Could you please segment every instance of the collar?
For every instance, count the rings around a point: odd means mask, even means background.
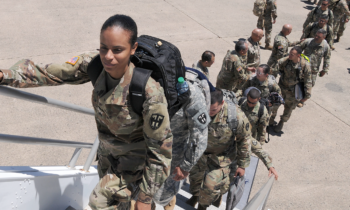
[[[107,92],[106,81],[107,72],[103,69],[95,84],[93,92],[94,91],[99,97],[100,95],[100,100],[105,101],[105,104],[112,104],[125,105],[129,91],[129,87],[131,80],[133,74],[134,66],[131,62],[129,66],[129,67],[123,76],[120,80],[120,83],[113,89]]]
[[[241,110],[242,108],[243,112],[247,113],[246,112],[252,113],[254,115],[258,115],[259,107],[260,107],[260,103],[259,100],[253,109],[251,111],[247,103],[247,99],[246,99],[241,106]]]
[[[257,45],[258,43],[259,42],[254,42],[250,36],[248,39],[248,41],[253,45]]]

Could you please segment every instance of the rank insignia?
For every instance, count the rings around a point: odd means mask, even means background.
[[[78,61],[80,57],[79,56],[75,56],[73,57],[68,61],[65,62],[72,65],[75,65]]]
[[[197,119],[198,119],[198,120],[201,124],[205,124],[207,121],[207,119],[205,113],[203,113],[199,115]]]
[[[255,140],[253,140],[252,143],[255,147],[257,145],[257,141]]]
[[[246,126],[246,131],[250,130],[249,129],[249,123],[247,123]]]
[[[149,122],[150,126],[153,130],[157,130],[161,125],[164,119],[164,116],[159,114],[152,114]]]

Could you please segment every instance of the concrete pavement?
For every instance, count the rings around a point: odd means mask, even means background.
[[[181,51],[185,64],[189,66],[200,58],[201,53],[207,49],[216,53],[216,61],[210,69],[210,80],[215,84],[216,78],[227,50],[234,49],[234,42],[241,38],[247,38],[256,26],[257,17],[252,14],[253,0],[240,1],[236,0],[144,0],[105,0],[101,1],[81,0],[41,1],[43,0],[18,1],[2,0],[0,6],[0,68],[8,68],[19,59],[28,58],[40,63],[65,62],[73,56],[99,48],[99,31],[102,24],[109,16],[118,13],[127,14],[134,18],[138,25],[140,34],[146,34],[158,37],[174,43]],[[330,74],[318,79],[311,98],[303,109],[296,109],[280,136],[271,136],[271,142],[264,146],[274,159],[274,163],[280,176],[279,181],[275,182],[266,207],[270,209],[349,209],[350,173],[348,160],[350,148],[348,141],[350,134],[350,98],[349,67],[350,32],[348,28],[340,42],[335,44],[336,50],[332,52]],[[0,96],[1,113],[0,118],[1,133],[87,142],[93,142],[97,133],[93,117],[10,98]],[[75,149],[0,143],[0,165],[66,165]],[[278,20],[273,29],[272,38],[276,35],[286,22],[294,26],[292,34],[288,37],[290,41],[298,40],[301,35],[302,25],[308,12],[314,6],[305,1],[296,0],[290,1],[278,0]],[[26,89],[26,91],[87,107],[92,107],[90,102],[92,87],[90,83],[76,86],[69,85]],[[260,163],[251,196],[267,181],[267,169]],[[266,63],[272,51],[261,50],[262,63]],[[83,164],[88,152],[84,150],[77,164]]]

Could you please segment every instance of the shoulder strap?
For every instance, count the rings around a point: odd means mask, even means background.
[[[246,99],[247,98],[243,96],[239,99],[238,104],[240,107]]]
[[[260,103],[260,106],[258,112],[258,116],[259,120],[260,120],[263,114],[264,108],[265,105],[262,103]]]
[[[268,78],[268,87],[270,94],[272,91],[273,86],[275,79],[275,77],[273,75],[269,75]]]
[[[313,11],[312,17],[318,10],[319,6],[317,6]]]
[[[145,88],[148,80],[152,72],[153,71],[141,68],[136,67],[134,70],[132,78],[130,83],[129,90],[130,103],[132,108],[134,112],[141,116],[142,114],[143,108],[143,104],[146,98],[145,97]]]
[[[100,57],[99,53],[98,55],[95,56],[88,65],[87,69],[87,73],[94,87],[96,81],[101,73],[103,69],[103,66]]]
[[[227,102],[228,106],[228,115],[227,122],[229,127],[232,131],[233,134],[236,135],[236,133],[238,125],[237,114],[236,105],[232,103]],[[229,120],[230,119],[232,120]]]

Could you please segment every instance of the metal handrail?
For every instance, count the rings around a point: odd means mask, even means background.
[[[272,188],[273,182],[274,184],[275,177],[276,176],[272,175],[267,182],[255,195],[243,209],[244,210],[262,210],[264,209],[269,195]]]
[[[94,117],[95,113],[94,110],[69,103],[49,98],[19,90],[12,88],[4,86],[0,86],[0,95],[2,95],[19,99],[33,102],[43,104],[54,106],[58,108],[77,112],[89,115],[93,115]]]
[[[4,134],[0,134],[0,141],[5,142],[27,144],[37,144],[44,145],[59,146],[72,147],[76,148],[68,165],[69,168],[74,168],[83,148],[91,148],[91,150],[86,161],[82,170],[88,172],[98,148],[99,142],[98,136],[96,138],[94,144],[80,142],[60,140],[41,138],[28,137],[11,135]],[[19,90],[12,88],[4,86],[0,86],[0,95],[2,95],[19,99],[42,104],[53,106],[59,108],[76,112],[89,115],[95,116],[94,110],[61,101],[38,95]]]

